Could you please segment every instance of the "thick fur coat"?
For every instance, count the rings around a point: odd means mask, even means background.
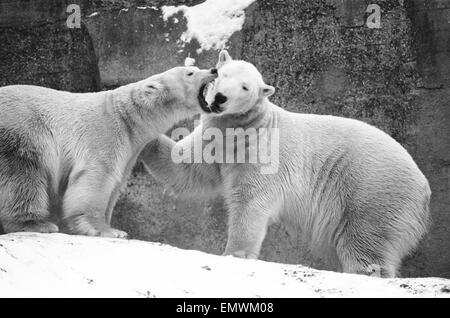
[[[402,260],[418,243],[427,230],[429,215],[430,188],[426,179],[406,150],[387,134],[376,128],[360,121],[337,117],[294,113],[286,111],[270,102],[268,98],[274,91],[273,87],[266,85],[257,69],[247,62],[233,61],[225,51],[220,54],[218,67],[220,75],[209,89],[207,98],[212,114],[202,116],[201,123],[192,134],[176,143],[164,135],[144,150],[144,160],[150,172],[157,178],[173,188],[178,193],[197,198],[221,194],[225,199],[229,212],[229,224],[228,239],[225,254],[248,258],[257,258],[269,223],[284,220],[297,227],[313,252],[322,257],[326,256],[337,263],[340,270],[350,273],[374,274],[385,277],[395,276]],[[218,129],[226,139],[227,128],[268,128],[279,133],[279,138],[266,138],[278,151],[278,164],[276,172],[269,174],[261,173],[261,163],[174,163],[171,157],[174,152],[193,151],[194,140],[210,128]],[[235,156],[235,148],[223,147],[224,156],[229,151]],[[210,143],[203,140],[203,148]],[[251,143],[245,143],[248,151]]]
[[[109,227],[112,211],[120,191],[127,179],[139,153],[146,144],[168,129],[179,120],[201,112],[198,98],[201,87],[216,77],[215,71],[203,70],[193,67],[178,67],[144,80],[109,91],[95,93],[77,94],[33,86],[9,86],[0,88],[0,222],[5,232],[27,231],[46,232],[56,232],[60,229],[66,233],[98,236],[125,237],[126,233]]]

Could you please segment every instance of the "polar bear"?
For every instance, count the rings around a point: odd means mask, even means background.
[[[357,120],[338,117],[288,112],[270,102],[268,98],[276,91],[272,86],[265,84],[261,75],[253,65],[244,61],[232,60],[227,51],[221,51],[218,66],[219,77],[208,88],[206,114],[202,115],[200,125],[188,136],[176,143],[166,136],[159,137],[144,150],[142,158],[150,173],[179,193],[197,198],[223,195],[229,211],[228,240],[224,254],[245,258],[257,258],[269,224],[281,220],[296,226],[313,253],[321,257],[327,256],[332,264],[339,264],[336,269],[345,272],[391,277],[395,276],[404,256],[414,249],[426,231],[429,223],[429,204],[431,192],[428,182],[406,150],[397,142],[379,129]],[[247,132],[250,127],[267,131],[278,138],[264,137],[271,151],[278,154],[277,168],[272,174],[262,172],[262,162],[230,162],[223,159],[208,163],[198,161],[173,163],[174,153],[195,152],[196,140],[202,140],[200,151],[211,148],[211,143],[216,145],[215,152],[222,152],[222,158],[235,158],[239,147],[245,147],[247,161],[252,147],[250,138],[239,144],[237,139]],[[233,134],[234,145],[230,147],[219,137],[226,138]],[[215,139],[211,141],[211,128],[215,131]]]
[[[50,233],[60,231],[72,234],[124,238],[126,233],[110,227],[112,211],[120,190],[125,184],[139,153],[147,143],[168,129],[179,120],[199,113],[206,103],[203,92],[205,86],[217,76],[217,70],[201,70],[195,67],[177,67],[161,74],[155,75],[144,80],[109,91],[79,94],[64,92],[36,86],[9,86],[0,88],[0,223],[6,233],[22,231]]]

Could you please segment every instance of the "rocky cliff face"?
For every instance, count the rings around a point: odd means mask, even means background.
[[[245,59],[257,65],[269,83],[278,89],[272,101],[291,111],[338,115],[361,119],[388,132],[408,149],[430,181],[433,193],[431,208],[434,222],[429,234],[416,253],[406,260],[402,273],[408,276],[435,276],[450,277],[450,167],[450,25],[447,20],[450,13],[450,2],[446,0],[344,0],[280,1],[258,0],[246,10],[246,18],[242,31],[234,34],[228,42],[232,57]],[[2,1],[0,9],[0,40],[7,45],[0,47],[0,84],[27,83],[77,91],[97,90],[100,73],[101,87],[113,87],[134,81],[183,63],[187,56],[195,58],[199,67],[210,67],[216,63],[217,51],[196,52],[200,45],[195,40],[183,46],[179,40],[186,27],[186,20],[181,13],[164,22],[159,7],[164,4],[193,6],[203,1],[106,1],[69,1],[80,4],[82,11],[82,29],[70,30],[64,29],[64,6],[69,2],[44,1],[34,8],[29,1]],[[163,194],[161,187],[138,164],[115,210],[114,224],[127,231],[135,238],[168,243],[180,247],[221,254],[226,241],[226,212],[221,200],[204,203],[180,201]],[[329,267],[320,260],[312,258],[294,230],[282,225],[271,226],[263,247],[262,258],[272,261],[310,265],[320,268]],[[381,7],[381,29],[367,28],[367,5],[375,3]],[[35,30],[28,27],[36,20],[44,24]],[[17,21],[31,21],[23,25]],[[98,72],[94,60],[98,58]]]
[[[0,85],[23,84],[37,85],[77,92],[100,91],[100,80],[96,57],[92,41],[87,29],[83,23],[80,28],[69,29],[66,24],[67,12],[66,14],[67,5],[62,1],[0,1]]]

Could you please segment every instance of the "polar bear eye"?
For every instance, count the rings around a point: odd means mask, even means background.
[[[243,90],[248,91],[249,90],[247,86],[244,85],[242,86]]]
[[[191,76],[195,73],[193,72],[189,72],[188,74],[187,72],[187,76]]]

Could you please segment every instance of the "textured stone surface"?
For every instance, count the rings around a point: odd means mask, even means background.
[[[183,46],[179,39],[186,27],[186,22],[181,13],[177,15],[179,22],[175,23],[174,18],[166,22],[162,20],[162,12],[158,9],[163,5],[194,5],[203,1],[125,1],[119,2],[101,0],[93,2],[84,12],[83,20],[86,24],[93,39],[97,55],[99,59],[99,67],[103,85],[109,87],[115,87],[147,77],[153,74],[163,72],[169,68],[183,64],[186,57],[191,56],[198,58],[195,51],[198,47],[196,41]],[[216,61],[217,52],[209,52],[200,57],[197,61],[199,66],[209,67]]]
[[[449,0],[373,0],[293,0],[279,1],[259,0],[245,11],[247,16],[243,31],[235,34],[229,41],[231,55],[254,62],[268,81],[278,89],[272,101],[291,111],[339,115],[361,119],[382,129],[393,136],[409,150],[430,181],[433,193],[431,207],[434,222],[428,235],[417,252],[406,260],[402,272],[406,276],[435,276],[450,277],[450,55],[449,23],[450,5]],[[0,85],[23,82],[72,90],[95,90],[98,77],[93,62],[92,46],[97,56],[102,87],[113,87],[131,82],[180,64],[189,56],[195,58],[199,67],[210,67],[216,63],[217,51],[196,53],[199,44],[194,41],[183,47],[177,41],[186,27],[185,19],[178,14],[179,24],[172,19],[164,23],[160,11],[150,8],[168,4],[195,4],[203,1],[106,1],[72,1],[81,5],[83,14],[82,23],[86,28],[68,31],[63,28],[65,2],[41,0],[41,6],[30,1],[22,12],[17,12],[17,2],[0,0],[0,40]],[[163,192],[163,187],[157,183],[138,165],[116,207],[113,221],[115,225],[129,232],[134,238],[163,242],[180,247],[218,254],[222,253],[226,240],[226,211],[221,200],[205,203],[174,199]],[[319,260],[311,258],[295,231],[283,225],[274,225],[270,229],[262,251],[262,259],[280,262],[297,263],[323,268],[329,267]],[[365,25],[369,3],[378,3],[382,9],[381,29],[368,29]],[[19,18],[28,21],[26,25],[44,24],[35,29],[16,24]]]
[[[100,78],[94,48],[86,27],[82,23],[81,28],[69,29],[66,25],[66,7],[63,2],[55,1],[3,1],[0,4],[0,85],[25,84],[36,85],[77,92],[98,91],[100,87]]]

